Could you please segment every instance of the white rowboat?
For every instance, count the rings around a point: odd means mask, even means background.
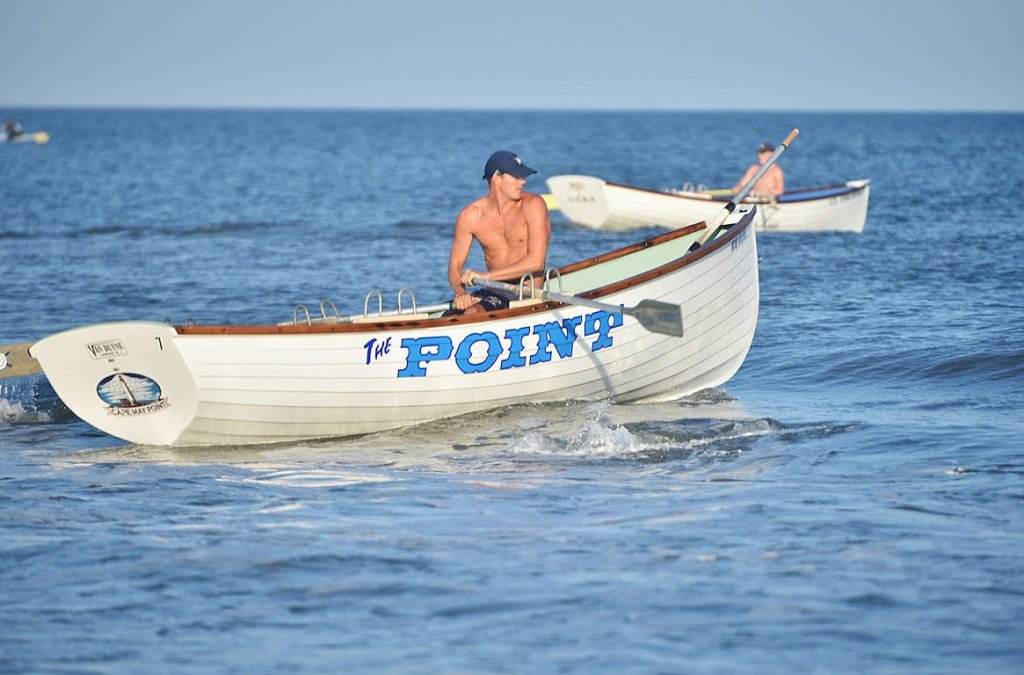
[[[64,403],[80,418],[104,432],[135,443],[180,446],[262,443],[369,433],[524,402],[611,398],[618,401],[678,397],[723,384],[740,368],[750,347],[757,322],[759,295],[754,207],[740,207],[716,236],[694,251],[688,250],[708,229],[703,222],[549,272],[545,285],[565,301],[528,297],[505,310],[473,316],[442,316],[439,310],[293,321],[287,324],[246,326],[196,325],[175,326],[143,321],[97,324],[46,336],[28,349]],[[643,303],[681,307],[683,337],[648,329],[634,314]]]
[[[728,192],[660,191],[609,182],[597,177],[578,175],[559,175],[548,179],[547,184],[559,209],[574,223],[597,229],[617,230],[655,225],[676,228],[713,218],[733,196]],[[786,192],[773,200],[749,196],[741,203],[759,205],[755,225],[759,231],[815,232],[826,231],[862,232],[865,224],[869,199],[869,179],[851,181],[841,184]]]

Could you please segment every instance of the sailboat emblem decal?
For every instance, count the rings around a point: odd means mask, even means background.
[[[101,380],[97,386],[97,394],[109,407],[109,415],[135,415],[146,414],[167,408],[169,404],[166,398],[161,397],[162,392],[158,383],[147,376],[133,373],[116,373]]]

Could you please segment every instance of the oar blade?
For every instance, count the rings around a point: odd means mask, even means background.
[[[17,377],[37,374],[42,372],[39,362],[28,354],[28,350],[34,343],[29,342],[17,344],[0,345],[0,379]]]
[[[679,337],[683,337],[684,332],[681,308],[677,305],[661,301],[647,300],[642,300],[636,307],[626,311],[635,317],[644,327],[653,332]]]

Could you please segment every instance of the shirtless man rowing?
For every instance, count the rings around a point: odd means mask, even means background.
[[[550,237],[550,220],[546,204],[540,196],[523,191],[527,176],[537,172],[524,164],[519,156],[507,151],[496,151],[486,162],[483,177],[489,184],[489,193],[463,208],[457,219],[448,267],[448,280],[455,293],[454,307],[467,315],[508,307],[510,297],[485,289],[469,294],[466,289],[474,277],[516,283],[526,273],[543,274]],[[474,240],[479,243],[483,251],[487,273],[464,268]]]
[[[773,164],[757,182],[751,191],[752,195],[770,198],[780,196],[784,191],[784,172],[778,164]],[[750,165],[746,173],[736,184],[733,189],[734,193],[738,192],[757,172],[761,167],[771,156],[776,148],[770,143],[765,142],[758,147],[758,163]]]

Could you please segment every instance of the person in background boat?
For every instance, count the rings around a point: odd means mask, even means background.
[[[523,191],[526,178],[537,171],[525,165],[519,156],[509,151],[497,151],[486,161],[483,178],[488,184],[488,193],[462,209],[457,218],[448,266],[448,280],[455,294],[454,313],[472,314],[506,308],[512,298],[497,291],[482,289],[470,294],[466,289],[475,277],[518,284],[525,273],[543,274],[550,238],[550,220],[547,207],[541,196]],[[487,272],[464,268],[474,240],[482,247]]]
[[[756,183],[751,191],[750,195],[772,198],[784,193],[784,173],[777,163],[772,165]],[[758,147],[758,162],[750,166],[744,176],[736,184],[733,188],[733,192],[737,193],[757,172],[773,153],[775,148],[771,143],[765,142]]]
[[[12,141],[23,133],[23,127],[18,123],[10,119],[5,119],[3,123],[4,140]]]

